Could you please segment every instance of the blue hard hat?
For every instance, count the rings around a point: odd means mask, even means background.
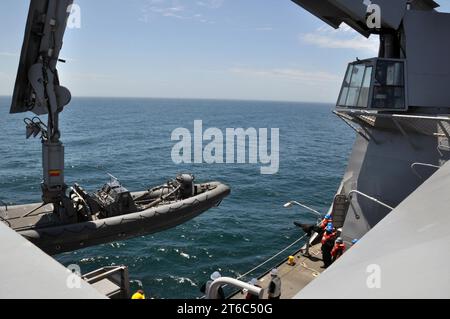
[[[358,241],[358,239],[353,239],[352,242],[353,245],[357,243]]]
[[[334,230],[334,227],[332,223],[328,223],[327,228],[326,226],[326,231],[331,232]]]
[[[328,220],[332,218],[331,214],[327,214],[326,216],[325,214],[325,219],[329,219]]]

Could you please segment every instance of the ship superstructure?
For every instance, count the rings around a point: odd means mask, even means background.
[[[450,91],[447,86],[450,81],[450,64],[448,60],[450,52],[450,44],[447,40],[450,35],[450,14],[437,12],[438,3],[430,0],[380,0],[376,1],[338,0],[311,1],[306,0],[293,0],[298,4],[331,26],[337,28],[345,23],[364,36],[376,35],[380,37],[380,47],[378,56],[361,59],[350,63],[345,75],[334,113],[357,131],[357,137],[341,186],[336,197],[335,226],[342,229],[342,235],[349,245],[353,239],[360,239],[412,193],[447,161],[450,155]],[[375,26],[378,18],[379,26]]]

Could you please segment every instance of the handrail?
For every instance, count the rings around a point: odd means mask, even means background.
[[[379,118],[385,118],[390,119],[406,138],[407,137],[407,133],[401,126],[397,119],[404,120],[415,120],[436,121],[445,132],[446,130],[441,123],[445,122],[450,124],[450,117],[440,116],[417,115],[405,114],[393,114],[379,113],[374,111],[352,110],[346,110],[340,109],[332,112],[342,119],[351,117],[351,119],[348,119],[359,124],[361,116],[365,116]],[[415,127],[414,130],[420,133],[424,133]],[[409,141],[414,148],[418,148],[410,141]],[[439,145],[438,148],[439,151]]]
[[[306,237],[307,237],[307,234],[305,234],[305,235],[298,239],[288,246],[276,254],[258,265],[245,273],[244,274],[237,277],[236,280],[241,280],[241,279],[246,277],[251,274],[257,270],[261,268],[268,263],[288,250],[301,241]],[[204,296],[199,299],[203,299],[206,297]],[[226,284],[222,287],[226,287],[227,286]]]
[[[255,295],[262,299],[264,291],[261,287],[257,287],[233,278],[226,277],[222,277],[212,282],[207,292],[206,299],[218,299],[218,294],[219,288],[225,285],[233,286],[241,290],[246,289],[250,293]]]
[[[123,271],[124,270],[124,266],[120,266],[109,270],[106,269],[108,268],[103,268],[103,269],[92,272],[85,275],[82,277],[89,283],[94,283],[105,278],[106,278],[115,273],[119,273]],[[93,273],[101,271],[102,270],[107,270],[106,272],[102,273],[99,274],[93,277],[89,278],[88,279],[89,275],[93,274]]]
[[[339,109],[338,113],[339,112],[346,114],[360,115],[371,116],[389,118],[411,119],[433,120],[438,121],[450,122],[450,117],[436,116],[417,115],[397,114],[391,114],[379,113],[357,110],[359,111],[351,110],[345,110]]]
[[[321,213],[314,209],[308,206],[297,201],[291,201],[284,205],[287,209],[288,207],[289,209],[290,205],[294,204],[304,208],[317,215],[321,218],[324,216]]]
[[[263,266],[277,257],[304,239],[304,238],[308,236],[306,234],[300,238],[282,250],[275,255],[271,257],[262,263],[252,269],[244,274],[236,278],[239,280],[247,276],[255,271],[259,269]]]
[[[443,152],[442,154],[441,149],[445,150],[450,151],[450,146],[445,145],[441,145],[440,142],[438,146],[437,145],[437,150],[440,155],[443,156]]]
[[[411,165],[411,169],[412,169],[414,174],[420,178],[423,179],[423,176],[420,175],[415,168],[415,166],[421,166],[435,168],[440,168],[440,166],[435,165],[431,164],[423,163],[416,162]]]
[[[394,208],[390,206],[383,202],[382,202],[375,198],[361,192],[357,190],[353,190],[349,192],[347,196],[350,200],[352,198],[352,194],[356,193],[357,194],[362,196],[374,202],[387,208],[391,210],[394,210]]]

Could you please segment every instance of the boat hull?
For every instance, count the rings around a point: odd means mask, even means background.
[[[221,202],[230,192],[229,186],[217,182],[207,184],[214,186],[214,189],[175,203],[159,206],[146,210],[134,213],[99,220],[67,225],[18,231],[23,236],[48,254],[53,255],[76,250],[91,246],[129,239],[135,237],[147,235],[163,231],[175,227],[188,221],[196,217],[211,208],[218,206]]]

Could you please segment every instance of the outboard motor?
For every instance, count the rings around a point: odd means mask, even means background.
[[[191,197],[195,195],[195,187],[194,182],[195,178],[194,175],[190,174],[179,174],[176,179],[177,181],[180,185],[180,194],[183,199]]]

